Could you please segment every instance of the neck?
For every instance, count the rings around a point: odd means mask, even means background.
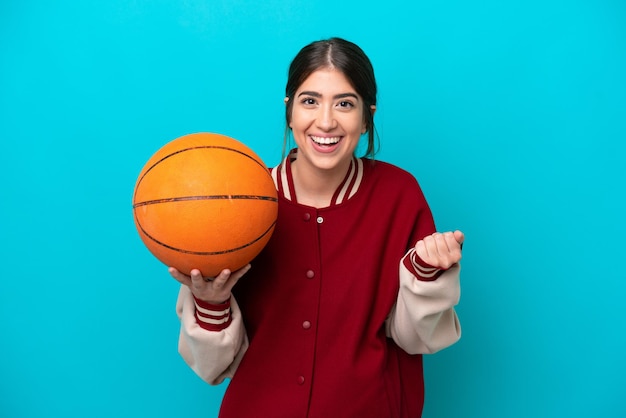
[[[330,205],[333,195],[343,180],[350,165],[350,161],[344,166],[336,168],[332,170],[322,170],[303,164],[298,164],[297,160],[292,162],[291,169],[298,203],[318,208],[326,207]]]

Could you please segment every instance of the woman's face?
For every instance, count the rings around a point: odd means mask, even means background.
[[[319,170],[338,170],[345,174],[361,135],[367,130],[363,117],[363,102],[342,72],[332,69],[321,69],[312,73],[298,88],[293,99],[290,127],[298,148],[298,163],[303,159],[306,163]]]

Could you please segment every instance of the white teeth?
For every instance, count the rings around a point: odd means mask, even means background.
[[[338,143],[340,141],[340,137],[333,137],[327,138],[329,137],[323,137],[311,136],[314,142],[324,145],[329,145]]]

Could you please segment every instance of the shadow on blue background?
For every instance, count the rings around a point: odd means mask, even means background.
[[[623,270],[625,225],[623,161],[626,149],[626,9],[620,1],[485,2],[471,5],[455,0],[434,4],[391,2],[192,1],[179,2],[118,0],[103,2],[6,2],[0,5],[0,141],[2,272],[0,291],[0,417],[127,417],[216,416],[224,386],[208,387],[177,356],[178,323],[174,313],[177,285],[142,245],[132,222],[130,202],[136,176],[148,157],[166,142],[187,133],[213,130],[245,141],[271,166],[279,162],[284,124],[282,96],[289,61],[306,42],[338,34],[359,43],[374,61],[380,89],[377,122],[383,148],[379,157],[408,169],[420,180],[441,229],[462,228],[467,234],[463,265],[463,296],[458,309],[465,333],[458,344],[426,359],[427,396],[424,417],[623,417],[626,413],[623,391],[625,330],[621,317],[626,275]]]

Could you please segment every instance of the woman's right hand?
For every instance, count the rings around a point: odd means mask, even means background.
[[[184,274],[172,267],[169,268],[169,272],[172,277],[182,284],[188,286],[195,298],[213,304],[220,304],[230,299],[232,289],[239,279],[250,269],[251,265],[249,264],[232,273],[229,269],[224,269],[216,278],[204,277],[198,269],[192,269],[190,277]]]

